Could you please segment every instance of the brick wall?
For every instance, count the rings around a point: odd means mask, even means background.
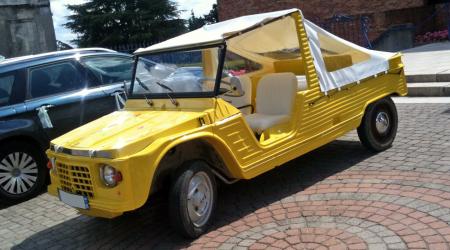
[[[244,15],[279,10],[290,8],[299,8],[303,11],[305,16],[310,17],[315,16],[319,16],[323,18],[329,18],[336,14],[354,15],[359,14],[377,13],[408,8],[420,7],[425,5],[425,0],[341,0],[280,0],[276,1],[270,0],[218,0],[219,8],[219,19],[224,20]]]
[[[369,16],[370,20],[370,28],[369,39],[373,41],[391,26],[399,24],[404,24],[408,23],[417,24],[432,14],[434,9],[433,5],[427,5],[428,0],[277,0],[218,0],[219,12],[219,20],[225,20],[244,15],[253,14],[292,8],[298,8],[302,10],[305,17],[315,22],[322,22],[336,15],[340,15],[357,16],[362,15]],[[429,23],[427,29],[433,29]]]

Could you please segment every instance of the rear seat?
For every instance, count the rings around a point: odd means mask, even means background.
[[[298,75],[296,76],[297,82],[297,91],[302,91],[307,90],[307,80],[305,75]]]
[[[274,62],[275,73],[276,72],[291,72],[295,74],[297,79],[297,91],[300,91],[307,90],[307,82],[305,74],[304,67],[302,60],[294,59],[292,60],[283,60]]]

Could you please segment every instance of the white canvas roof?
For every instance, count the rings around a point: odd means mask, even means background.
[[[393,57],[395,53],[384,52],[380,51],[370,50],[357,45],[336,36],[324,30],[307,20],[305,20],[305,26],[310,42],[309,42],[312,54],[313,54],[315,67],[319,77],[321,90],[326,93],[331,90],[338,89],[346,85],[353,83],[359,83],[359,81],[374,75],[382,73],[389,70],[389,59]],[[336,70],[331,72],[326,69],[325,62],[326,55],[324,55],[324,51],[332,51],[336,54],[341,55],[351,55],[353,62],[351,66]]]
[[[135,54],[142,54],[162,52],[227,43],[235,52],[250,53],[245,55],[260,63],[272,64],[279,59],[270,58],[264,54],[276,51],[295,51],[295,45],[298,51],[299,47],[293,19],[290,14],[297,12],[301,14],[300,9],[290,9],[281,11],[245,16],[205,26],[201,28],[146,48],[138,49]],[[364,48],[340,38],[326,31],[309,21],[304,19],[304,24],[308,36],[316,70],[319,76],[321,91],[326,93],[331,90],[338,89],[348,84],[357,82],[368,77],[387,71],[389,67],[389,59],[395,54],[371,50]],[[333,59],[335,64],[341,64],[346,60],[348,65],[344,67],[332,67]]]
[[[273,12],[246,16],[236,18],[210,25],[206,25],[198,29],[146,48],[141,48],[134,52],[137,54],[159,52],[169,50],[180,49],[195,46],[199,47],[201,46],[219,44],[224,42],[227,38],[240,32],[283,16],[287,15],[300,10],[296,9],[285,10]]]

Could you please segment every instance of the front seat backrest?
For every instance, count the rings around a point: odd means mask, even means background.
[[[81,88],[79,78],[79,76],[75,70],[72,65],[70,65],[64,64],[64,66],[55,82],[61,85],[60,86],[61,91],[68,91],[75,90]]]
[[[41,70],[37,70],[33,72],[32,71],[31,84],[31,95],[33,98],[38,97],[44,96],[48,94],[49,94],[49,88],[51,83],[51,79],[49,75],[45,72]]]
[[[260,80],[257,88],[256,99],[256,113],[271,115],[289,115],[292,111],[297,90],[297,79],[293,73],[275,73],[273,74],[269,74],[265,76]]]

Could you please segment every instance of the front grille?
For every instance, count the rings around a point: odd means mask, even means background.
[[[71,193],[86,196],[93,199],[94,194],[93,190],[93,186],[89,170],[87,167],[81,166],[75,166],[63,164],[58,162],[57,165],[57,170],[58,176],[60,180],[62,190]]]

